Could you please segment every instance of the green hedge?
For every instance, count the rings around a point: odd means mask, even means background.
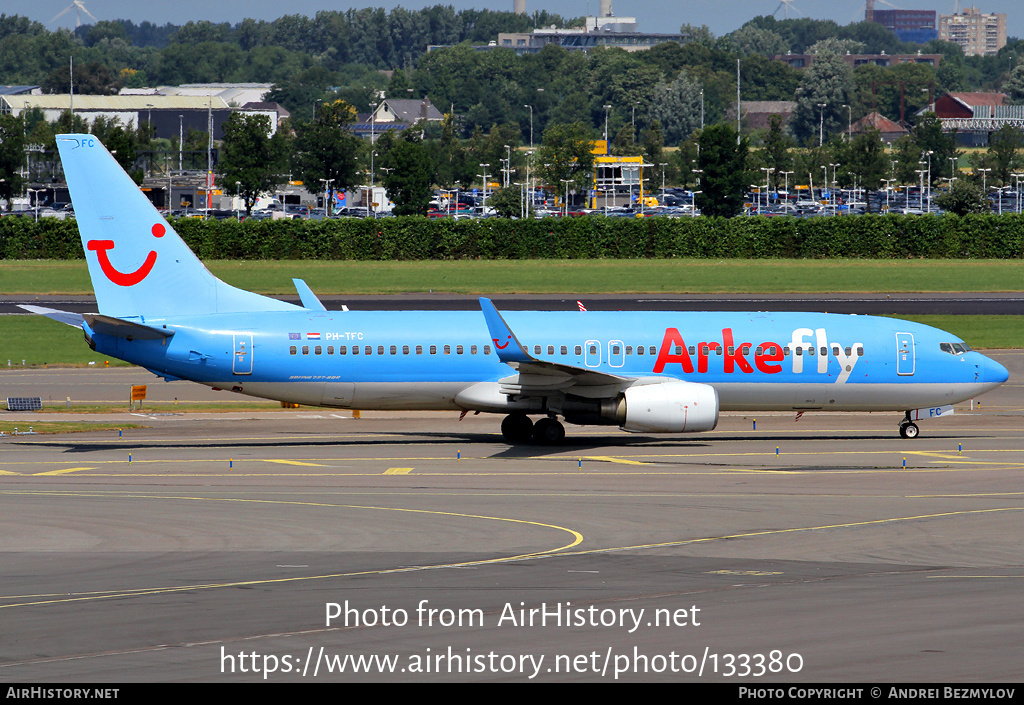
[[[1024,215],[995,215],[947,216],[870,215],[809,218],[606,218],[599,216],[521,221],[498,219],[456,221],[413,217],[356,220],[205,221],[192,219],[175,221],[175,228],[201,259],[322,259],[345,260],[670,258],[981,258],[1014,259],[1024,257]],[[37,223],[27,217],[4,217],[0,219],[0,256],[5,259],[70,259],[83,257],[76,222],[44,218]]]

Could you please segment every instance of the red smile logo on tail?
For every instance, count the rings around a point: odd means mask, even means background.
[[[123,273],[113,266],[109,259],[107,251],[114,247],[114,242],[110,240],[91,240],[87,242],[87,249],[97,252],[98,261],[102,270],[109,280],[118,285],[127,287],[137,284],[146,278],[155,264],[157,257],[157,251],[149,251],[144,263],[135,272]],[[151,230],[153,236],[159,238],[165,234],[166,230],[162,224],[156,223]]]

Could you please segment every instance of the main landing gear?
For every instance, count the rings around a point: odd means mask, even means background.
[[[540,419],[534,424],[526,414],[518,413],[507,415],[502,421],[501,428],[502,433],[507,442],[511,444],[523,444],[531,441],[541,445],[558,445],[564,440],[565,432],[563,425],[556,418],[547,417]]]
[[[899,431],[901,438],[908,439],[914,439],[918,437],[920,432],[919,427],[910,420],[910,413],[908,410],[904,419],[900,422]]]

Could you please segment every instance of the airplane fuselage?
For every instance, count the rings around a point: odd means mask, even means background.
[[[721,410],[904,410],[952,404],[978,395],[1005,381],[1005,369],[975,351],[954,352],[957,337],[922,324],[878,317],[816,313],[704,312],[507,312],[503,315],[527,351],[537,359],[629,378],[672,378],[714,386]],[[509,341],[492,340],[480,312],[359,312],[287,311],[146,319],[144,325],[174,330],[174,336],[161,340],[136,340],[95,334],[91,336],[97,351],[132,362],[171,379],[185,379],[244,394],[305,404],[364,409],[469,409],[500,412],[514,408],[514,400],[494,390],[514,372],[497,357],[497,348]],[[595,397],[600,391],[579,390],[584,396]],[[482,393],[480,383],[496,386]]]

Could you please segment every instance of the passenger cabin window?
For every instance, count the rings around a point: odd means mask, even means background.
[[[335,350],[333,346],[328,346],[327,349],[327,354],[330,355],[334,355]]]
[[[318,345],[314,347],[314,354],[317,355],[321,355],[322,353],[322,346]]]
[[[470,354],[473,355],[477,355],[478,353],[478,346],[473,344],[470,348]]]
[[[541,346],[539,345],[535,345],[534,348],[534,354],[537,355],[541,354]]]
[[[576,345],[574,348],[574,354],[578,356],[582,354],[582,346]]]
[[[464,347],[461,345],[457,345],[456,348],[456,354],[460,355],[464,354]]]
[[[371,355],[372,353],[372,346],[368,345],[364,347],[364,354],[367,355]]]
[[[483,349],[484,356],[485,355],[490,355],[490,347],[489,345],[485,345]]]
[[[446,355],[450,355],[451,353],[451,346],[446,344],[445,346],[444,344],[444,354]]]
[[[360,353],[360,348],[357,346],[352,346],[352,354],[355,355],[359,355]]]
[[[437,346],[435,345],[431,345],[429,349],[431,355],[436,355],[437,353]]]
[[[423,353],[423,346],[419,345],[415,346],[415,351],[417,355],[422,355]]]
[[[408,345],[404,345],[402,349],[403,353],[403,355],[409,355],[410,353],[410,348]]]
[[[297,347],[295,346],[290,346],[290,355],[296,355],[297,353]]]
[[[302,349],[302,354],[304,355],[308,355],[309,353],[309,347],[307,346],[303,346]]]
[[[390,349],[390,354],[392,355],[396,355],[397,353],[397,346],[391,344]]]
[[[377,354],[380,355],[384,355],[385,353],[385,349],[383,345],[381,345],[377,347]]]
[[[547,348],[547,354],[550,355],[554,355],[554,346],[552,345],[548,345]]]

